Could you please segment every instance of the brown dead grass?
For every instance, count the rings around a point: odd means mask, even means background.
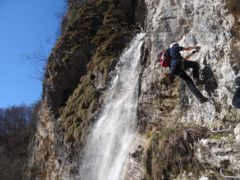
[[[208,130],[205,128],[192,127],[186,128],[181,127],[174,129],[165,129],[161,131],[152,133],[150,142],[148,148],[146,152],[145,161],[146,172],[149,180],[155,180],[168,179],[172,176],[176,176],[184,170],[190,170],[195,162],[194,153],[194,142],[196,142],[204,137],[208,135]]]
[[[232,35],[236,37],[237,41],[238,40],[240,39],[240,24],[237,20],[240,15],[240,5],[239,0],[229,0],[229,1],[226,6],[226,7],[229,11],[235,18],[235,24],[232,28],[231,31]]]
[[[229,0],[228,5],[227,3],[227,7],[231,13],[237,16],[239,16],[240,14],[240,5],[239,0]]]

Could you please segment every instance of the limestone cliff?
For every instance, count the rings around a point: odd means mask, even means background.
[[[86,1],[70,0],[67,13],[63,20],[62,33],[57,42],[48,60],[43,85],[43,91],[41,107],[39,114],[36,136],[30,157],[29,167],[26,173],[29,178],[36,179],[70,179],[76,171],[79,158],[79,153],[81,149],[92,123],[94,122],[96,113],[101,106],[101,102],[103,97],[103,93],[110,78],[108,74],[115,66],[122,51],[133,36],[139,29],[139,24],[141,24],[141,16],[136,15],[144,12],[143,1],[131,0],[90,0]]]
[[[130,148],[130,157],[126,166],[124,179],[128,180],[139,179],[151,179],[155,180],[166,179],[224,179],[224,176],[239,176],[240,163],[239,134],[240,112],[231,105],[231,100],[235,89],[234,78],[239,73],[240,43],[240,9],[238,0],[204,0],[200,1],[194,0],[131,0],[69,0],[69,9],[63,21],[62,33],[48,60],[43,88],[42,104],[40,110],[36,136],[30,157],[29,167],[26,171],[28,177],[34,179],[73,179],[78,170],[79,158],[89,132],[102,105],[105,94],[105,90],[111,78],[110,73],[114,68],[123,50],[138,31],[140,26],[146,33],[145,43],[142,55],[143,69],[140,76],[141,84],[139,88],[138,119],[138,136]],[[160,67],[157,61],[159,52],[173,41],[177,41],[183,46],[190,46],[197,45],[203,48],[191,58],[201,64],[202,78],[206,81],[201,90],[206,96],[211,96],[212,100],[202,105],[193,97],[183,82],[177,76],[171,84],[164,74],[169,71]]]
[[[147,21],[146,30],[148,34],[146,50],[149,54],[145,64],[142,77],[141,94],[139,100],[139,124],[140,130],[146,134],[149,141],[145,156],[145,163],[148,179],[224,179],[223,175],[236,176],[240,175],[239,167],[240,161],[239,157],[240,153],[239,148],[239,128],[235,128],[240,121],[239,111],[231,105],[233,94],[235,90],[234,78],[239,72],[239,26],[240,19],[239,14],[240,10],[238,1],[234,0],[228,1],[223,0],[215,1],[204,0],[202,1],[178,0],[163,0],[159,1],[151,0],[146,1],[147,11]],[[165,70],[160,68],[156,60],[161,49],[168,47],[170,43],[177,41],[183,46],[192,46],[197,45],[202,47],[200,51],[190,58],[200,63],[202,72],[202,77],[205,81],[205,85],[201,90],[207,96],[213,97],[211,101],[201,105],[180,79],[176,77],[173,83],[166,82]],[[191,75],[191,71],[187,72]]]

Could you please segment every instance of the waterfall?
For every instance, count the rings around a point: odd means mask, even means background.
[[[112,80],[108,89],[104,107],[103,107],[102,111],[87,140],[87,143],[84,149],[83,156],[80,164],[79,177],[76,179],[85,180],[118,180],[123,179],[123,173],[122,171],[126,160],[128,156],[128,148],[133,138],[136,127],[136,115],[138,95],[138,91],[139,75],[141,71],[140,58],[141,60],[141,48],[143,44],[145,33],[139,33],[134,37],[129,46],[123,53],[116,68],[115,75]]]

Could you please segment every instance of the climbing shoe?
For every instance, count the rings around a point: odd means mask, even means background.
[[[199,79],[195,79],[194,81],[196,86],[204,85],[205,82],[203,80]]]
[[[235,78],[235,80],[236,88],[240,88],[240,76],[239,76]]]
[[[209,98],[202,96],[204,97],[198,98],[198,99],[201,104],[206,102],[210,100]]]

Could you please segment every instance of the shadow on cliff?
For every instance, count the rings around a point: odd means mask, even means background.
[[[218,86],[217,79],[216,79],[211,67],[209,66],[211,65],[207,64],[206,58],[203,63],[204,64],[204,68],[201,71],[201,77],[203,80],[205,84],[204,86],[205,90],[208,94],[209,98],[210,97],[214,96],[214,93]]]
[[[204,59],[203,64],[204,65],[203,69],[200,70],[200,74],[202,81],[203,79],[204,84],[203,88],[207,93],[209,98],[211,98],[214,104],[217,109],[218,105],[216,103],[213,98],[216,96],[215,92],[218,87],[218,83],[213,71],[210,65],[210,64],[207,63],[206,59]],[[180,99],[179,104],[180,108],[183,109],[189,108],[189,101],[188,96],[186,93],[186,84],[182,82],[179,87],[178,91]],[[217,111],[219,111],[218,109]]]

